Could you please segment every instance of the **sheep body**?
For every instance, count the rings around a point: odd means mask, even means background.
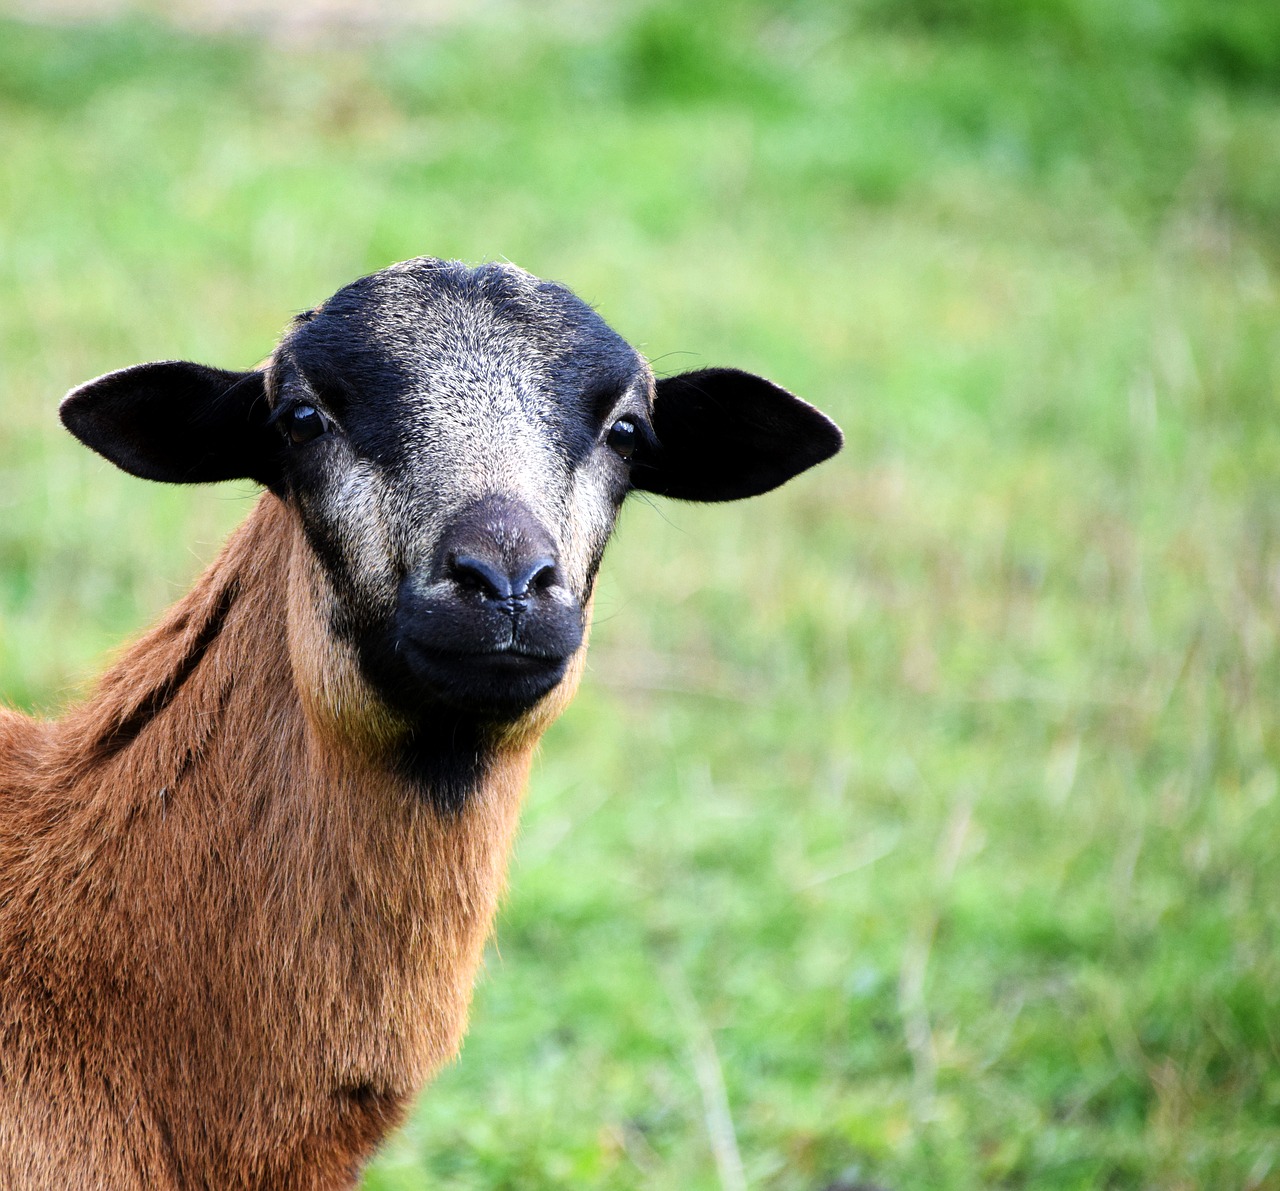
[[[514,733],[474,796],[459,813],[443,813],[375,760],[316,740],[299,705],[288,653],[287,577],[308,557],[288,508],[268,493],[203,578],[106,676],[96,697],[54,724],[3,713],[0,723],[0,1183],[6,1187],[193,1187],[323,1188],[349,1186],[378,1140],[400,1120],[415,1090],[458,1049],[472,979],[497,901],[536,732]]]

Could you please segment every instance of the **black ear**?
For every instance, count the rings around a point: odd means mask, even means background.
[[[653,426],[660,446],[639,458],[632,470],[632,487],[679,499],[708,502],[733,500],[767,492],[838,452],[844,440],[839,428],[817,409],[763,378],[737,369],[716,368],[685,373],[657,381]]]
[[[247,477],[269,486],[277,482],[279,471],[277,438],[267,424],[268,412],[263,373],[225,371],[179,360],[138,365],[101,376],[70,391],[59,408],[62,422],[73,435],[125,471],[141,478],[173,483],[200,483]]]

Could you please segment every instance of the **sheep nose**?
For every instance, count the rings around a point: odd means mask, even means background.
[[[432,571],[437,582],[444,581],[451,589],[455,600],[460,598],[476,610],[502,611],[514,615],[537,606],[545,609],[552,603],[565,603],[564,576],[560,569],[556,542],[539,517],[525,503],[492,494],[464,508],[442,536]]]
[[[554,558],[541,554],[532,559],[500,560],[492,560],[468,553],[457,553],[450,560],[450,575],[459,586],[480,592],[487,600],[503,603],[523,603],[533,594],[553,586],[559,580]]]

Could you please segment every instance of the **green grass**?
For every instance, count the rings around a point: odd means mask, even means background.
[[[115,366],[172,355],[243,367],[262,357],[289,316],[358,274],[415,253],[509,259],[570,284],[667,371],[720,361],[763,371],[834,413],[850,438],[843,456],[770,498],[722,509],[639,503],[627,511],[602,576],[591,668],[579,700],[546,739],[466,1047],[365,1179],[371,1188],[719,1188],[709,1108],[717,1069],[749,1186],[788,1191],[867,1181],[889,1188],[1280,1188],[1280,418],[1280,57],[1272,5],[999,0],[675,6],[631,1],[606,17],[571,8],[486,7],[443,28],[345,47],[192,37],[138,19],[77,29],[0,24],[0,694],[23,707],[54,708],[187,583],[253,499],[250,489],[165,490],[115,474],[58,431],[53,408],[68,386]]]

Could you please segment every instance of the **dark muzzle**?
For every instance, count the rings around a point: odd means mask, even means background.
[[[527,709],[558,683],[584,635],[580,599],[563,584],[555,540],[529,507],[508,498],[490,495],[467,508],[444,533],[426,574],[412,573],[402,582],[394,628],[394,650],[401,660],[407,697],[507,719]]]

